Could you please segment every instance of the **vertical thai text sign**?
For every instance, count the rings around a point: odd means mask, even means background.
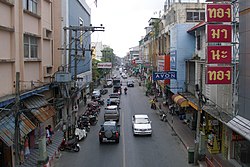
[[[232,73],[231,67],[210,67],[208,66],[206,70],[207,76],[206,75],[207,82],[205,83],[210,84],[231,84],[231,71]]]
[[[231,45],[232,37],[232,28],[231,24],[223,24],[226,23],[231,23],[232,17],[231,11],[232,12],[230,4],[219,4],[213,3],[215,4],[207,4],[206,19],[207,23],[207,42],[210,43],[207,47],[207,64],[231,64],[232,54],[232,49]],[[210,66],[207,66],[206,71],[206,83],[209,84],[231,84],[231,75],[232,71],[230,66],[218,66],[214,67]],[[211,43],[225,43],[220,46],[212,46]],[[213,23],[214,24],[209,24],[209,23]]]

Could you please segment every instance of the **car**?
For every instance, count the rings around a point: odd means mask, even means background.
[[[100,144],[104,142],[114,142],[119,143],[120,131],[120,125],[116,124],[118,123],[114,121],[106,121],[102,124],[104,125],[101,125],[101,129],[99,131],[99,140]]]
[[[132,126],[133,134],[136,135],[150,135],[150,136],[152,135],[152,131],[151,122],[148,116],[149,115],[143,114],[135,114],[137,115],[133,115],[132,120]]]
[[[120,117],[119,106],[115,105],[110,105],[106,107],[104,111],[104,120],[106,121],[111,120],[109,121],[113,120],[111,121],[116,121],[118,122]]]
[[[120,104],[120,94],[118,93],[111,93],[109,96],[110,100],[115,100],[119,102]]]
[[[130,80],[128,81],[127,82],[127,87],[134,87],[134,82]]]
[[[115,105],[119,107],[120,104],[120,100],[116,98],[109,98],[109,102],[107,103],[107,106],[110,106],[110,105]],[[107,101],[108,101],[108,100]]]
[[[105,84],[102,86],[105,88],[112,88],[113,86],[113,79],[107,79]]]
[[[92,99],[101,98],[101,91],[96,89],[92,92]]]

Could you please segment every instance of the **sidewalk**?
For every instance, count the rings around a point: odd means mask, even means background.
[[[48,163],[46,163],[50,165],[48,166],[53,166],[53,161],[59,153],[58,151],[58,147],[62,141],[63,137],[63,132],[59,130],[58,131],[57,130],[52,138],[52,144],[51,144],[46,147],[49,159]],[[38,166],[37,162],[39,158],[39,150],[38,148],[36,149],[30,149],[30,154],[26,160],[25,158],[25,162],[19,167],[33,167]]]
[[[63,139],[63,133],[60,128],[55,132],[55,133],[52,138],[52,144],[51,144],[47,146],[46,147],[49,159],[48,163],[44,165],[42,165],[40,166],[52,167],[54,166],[55,158],[59,158],[57,157],[60,156],[60,152],[59,152],[58,148],[60,145]],[[35,149],[30,149],[30,154],[23,164],[18,167],[33,167],[38,166],[37,162],[39,158],[39,149],[37,148]],[[82,115],[85,112],[86,108],[86,104],[85,106],[83,100],[79,105],[78,116]]]
[[[159,108],[159,103],[161,103],[161,109],[166,115],[167,113],[167,122],[182,142],[184,146],[188,149],[188,147],[193,147],[194,149],[195,144],[195,142],[194,144],[196,132],[195,131],[190,129],[186,123],[184,123],[184,121],[179,119],[179,117],[175,115],[174,116],[169,113],[169,110],[167,106],[163,105],[163,101],[162,98],[157,98],[158,102],[156,102],[157,110],[161,110]],[[210,154],[206,149],[206,154],[207,160],[205,161],[199,161],[199,166],[206,167],[204,166],[208,166],[229,167],[234,167],[234,165],[227,160],[224,159],[221,154]],[[149,96],[150,99],[153,99],[153,96]],[[161,112],[155,112],[158,114]]]

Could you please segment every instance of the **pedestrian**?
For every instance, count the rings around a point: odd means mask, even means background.
[[[29,144],[29,140],[28,137],[25,137],[24,148],[24,156],[26,160],[30,154]]]
[[[84,96],[84,104],[85,106],[87,102],[87,98],[85,94]]]
[[[51,139],[54,133],[54,131],[52,129],[51,125],[48,125],[49,132],[51,137]]]
[[[47,142],[46,143],[47,145],[52,144],[51,135],[50,134],[49,127],[44,128],[46,129],[46,136]]]

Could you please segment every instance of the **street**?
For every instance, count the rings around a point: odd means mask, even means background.
[[[81,166],[94,167],[150,167],[154,166],[159,167],[184,167],[189,166],[187,158],[187,152],[183,145],[177,136],[173,134],[170,126],[165,122],[161,122],[155,110],[150,109],[149,98],[146,96],[142,86],[138,86],[138,82],[135,82],[135,87],[128,88],[127,95],[123,93],[121,97],[120,111],[121,115],[119,123],[121,126],[120,144],[112,143],[99,144],[98,133],[100,126],[103,122],[103,114],[104,106],[102,108],[97,125],[92,126],[87,138],[83,141],[79,142],[81,149],[79,153],[69,152],[61,152],[62,156],[57,161],[55,165],[57,167]],[[152,136],[133,136],[131,119],[133,114],[140,114],[138,113],[147,114],[152,122],[152,126],[153,132]],[[108,88],[109,93],[101,97],[106,99],[112,91],[112,88]],[[125,86],[125,80],[123,80],[123,89]]]

